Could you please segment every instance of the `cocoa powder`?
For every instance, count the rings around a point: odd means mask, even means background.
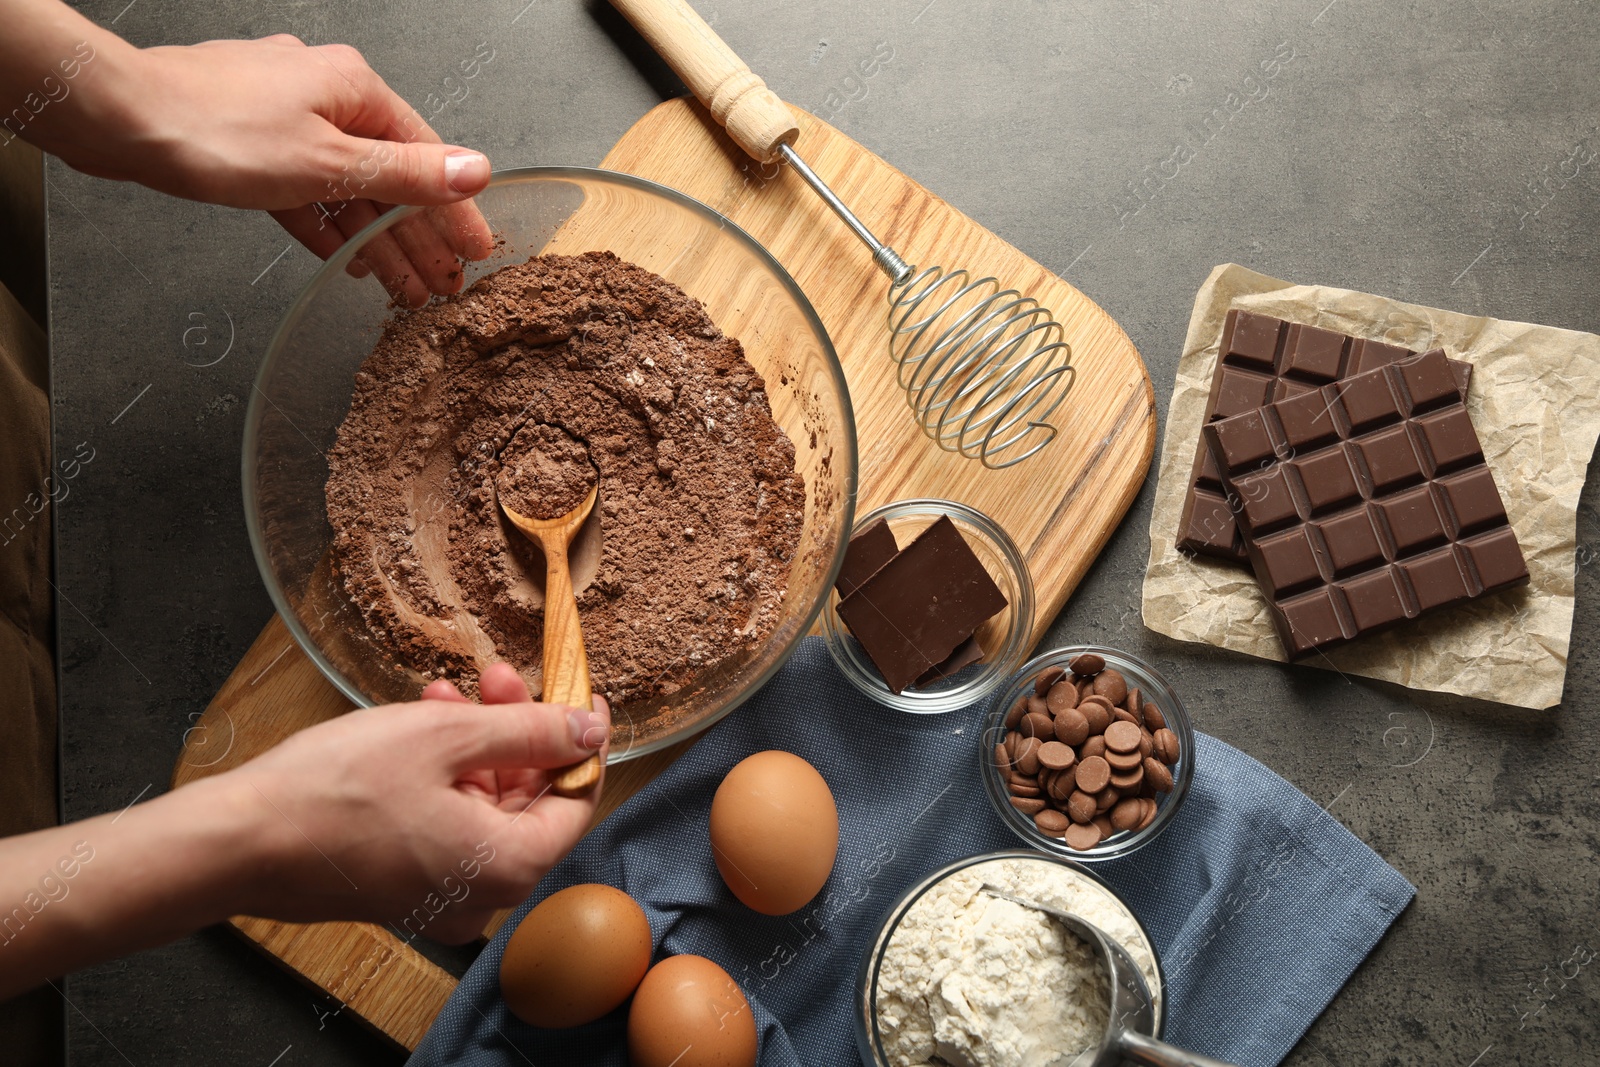
[[[494,485],[501,505],[527,518],[546,520],[562,517],[576,510],[597,482],[597,472],[589,460],[586,446],[559,428],[539,423],[527,423],[517,432],[500,455],[501,469]]]
[[[764,641],[775,625],[802,527],[806,487],[794,468],[794,447],[772,417],[764,385],[737,340],[723,335],[697,300],[650,272],[599,251],[576,257],[544,256],[496,271],[456,296],[395,317],[356,376],[354,399],[329,456],[328,506],[335,572],[381,648],[426,678],[450,677],[472,694],[479,670],[498,659],[512,663],[537,691],[542,647],[542,555],[500,513],[494,486],[505,456],[528,427],[554,427],[581,445],[598,480],[598,502],[571,553],[594,690],[619,703],[670,695]]]

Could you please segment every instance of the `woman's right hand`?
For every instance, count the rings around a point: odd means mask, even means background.
[[[551,793],[548,773],[607,750],[610,711],[598,696],[591,710],[531,702],[522,680],[508,665],[496,664],[479,680],[484,705],[469,704],[447,681],[432,684],[419,702],[360,710],[300,732],[253,760],[220,776],[238,803],[255,808],[252,823],[262,835],[263,859],[256,888],[246,896],[251,914],[296,922],[353,919],[391,922],[403,932],[449,942],[467,941],[481,933],[494,910],[518,904],[585,833],[593,818],[601,787],[578,800]]]

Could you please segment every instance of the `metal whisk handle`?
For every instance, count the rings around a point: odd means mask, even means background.
[[[791,166],[865,245],[871,250],[874,260],[895,287],[905,284],[910,278],[914,270],[894,249],[880,241],[831,190],[790,145],[786,144],[779,148],[781,158]]]

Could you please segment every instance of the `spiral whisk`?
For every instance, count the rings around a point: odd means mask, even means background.
[[[967,271],[934,266],[919,270],[877,239],[787,143],[777,151],[872,251],[874,260],[889,278],[889,351],[898,369],[898,380],[923,431],[938,445],[996,469],[1012,466],[1040,452],[1059,432],[1050,420],[1074,383],[1075,373],[1063,328],[1044,305],[990,277],[973,278]]]
[[[875,261],[890,279],[889,302],[890,352],[898,368],[899,382],[924,432],[942,448],[1000,469],[1021,462],[1045,448],[1058,433],[1051,420],[1076,377],[1064,331],[1047,307],[993,279],[935,266],[918,270],[877,239],[791,147],[800,134],[792,113],[684,0],[611,0],[671,66],[739,146],[758,162],[787,161],[872,252]]]

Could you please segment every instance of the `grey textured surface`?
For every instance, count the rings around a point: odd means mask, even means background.
[[[1090,294],[1123,324],[1144,356],[1164,412],[1195,289],[1214,264],[1232,260],[1283,278],[1328,283],[1471,312],[1587,330],[1600,329],[1600,188],[1593,165],[1600,94],[1593,72],[1600,17],[1592,6],[1541,0],[1381,4],[1370,0],[1102,5],[902,0],[880,5],[724,1],[698,7],[781,96],[817,112]],[[1419,887],[1418,899],[1289,1059],[1293,1064],[1573,1063],[1593,1059],[1600,1035],[1595,966],[1597,795],[1595,568],[1581,566],[1567,702],[1538,714],[1244,660],[1154,637],[1137,617],[1153,478],[1051,634],[1052,642],[1100,640],[1154,659],[1186,695],[1199,727],[1241,747],[1320,800]],[[237,469],[244,403],[274,325],[315,264],[263,215],[207,207],[85,177],[51,160],[47,182],[57,451],[95,450],[58,512],[66,809],[73,818],[119,807],[166,784],[181,737],[270,614],[243,529]],[[291,31],[314,43],[349,41],[417,107],[481,41],[495,58],[434,121],[444,139],[485,149],[498,166],[593,162],[675,82],[599,0],[163,4],[92,0],[82,8],[142,45]],[[356,1064],[388,1059],[373,1039],[224,933],[210,932],[72,977],[73,1064]],[[1600,552],[1593,477],[1579,522],[1580,562]],[[884,40],[895,58],[864,84],[849,71]]]

